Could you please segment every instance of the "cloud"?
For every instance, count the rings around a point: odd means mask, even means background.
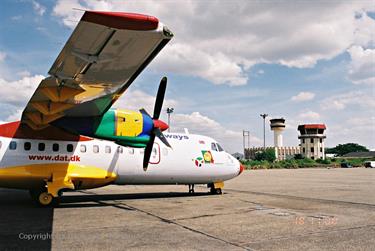
[[[247,77],[243,72],[242,67],[229,59],[225,54],[219,52],[211,54],[205,51],[195,48],[189,44],[181,43],[179,44],[172,44],[168,49],[167,53],[154,63],[154,67],[158,70],[182,74],[186,74],[186,70],[189,69],[189,75],[198,76],[210,81],[215,84],[227,84],[233,86],[243,85],[247,83]],[[177,65],[176,62],[180,62]]]
[[[347,143],[351,142],[356,143],[367,146],[369,148],[374,148],[375,136],[374,132],[375,124],[375,118],[374,113],[372,116],[368,116],[368,114],[363,115],[355,115],[349,119],[345,119],[340,123],[333,124],[329,124],[327,133],[327,142],[332,146],[339,144]]]
[[[315,122],[321,118],[320,114],[316,112],[310,111],[308,111],[306,112],[301,113],[297,116],[300,118],[308,121],[309,122],[315,121],[313,122]]]
[[[36,89],[39,84],[44,77],[45,76],[39,75],[32,76],[26,76],[19,80],[13,81],[7,81],[1,78],[0,79],[0,90],[1,88],[0,97],[0,103],[4,103],[12,105],[18,107],[22,106],[24,107],[27,103]]]
[[[329,97],[325,99],[320,102],[320,105],[323,110],[342,110],[346,108],[348,106],[358,106],[363,108],[367,110],[370,109],[375,109],[375,106],[374,91],[370,92],[358,91],[353,91],[347,93],[339,94]]]
[[[4,61],[6,57],[6,53],[5,52],[1,52],[0,50],[0,62],[3,62]]]
[[[190,133],[203,135],[211,137],[218,141],[230,152],[234,152],[242,148],[242,132],[229,129],[225,127],[218,122],[198,112],[193,112],[190,114],[174,113],[171,114],[171,132],[183,132],[186,127]],[[143,107],[151,114],[153,110],[155,100],[155,96],[150,95],[142,91],[136,89],[127,91],[115,104],[114,107],[133,110],[137,110]],[[177,100],[170,99],[166,99],[163,104],[164,110],[161,118],[166,120],[166,114],[165,109],[168,107],[177,107],[180,105]],[[263,142],[258,138],[252,135],[250,139],[252,145],[259,145]]]
[[[171,122],[171,132],[183,132],[184,128],[188,128],[189,132],[195,134],[199,134],[211,137],[216,140],[225,147],[227,151],[231,153],[237,151],[242,148],[242,131],[237,131],[225,128],[225,127],[216,121],[198,112],[193,112],[190,114],[178,114],[172,115]],[[251,145],[262,145],[262,140],[252,135],[251,134],[250,141]]]
[[[22,107],[21,109],[17,109],[14,113],[8,116],[8,117],[4,120],[9,122],[13,121],[17,121],[20,120],[22,115],[23,109]]]
[[[33,8],[37,15],[42,16],[43,16],[46,10],[46,7],[42,5],[38,2],[34,0],[30,3],[32,3]]]
[[[291,100],[297,102],[301,102],[306,101],[313,100],[315,96],[315,94],[311,92],[301,92],[295,96],[292,97]]]
[[[123,109],[127,109],[136,111],[142,108],[146,109],[146,110],[151,116],[153,112],[156,96],[153,96],[146,93],[142,91],[135,89],[137,90],[130,90],[126,91],[122,97],[114,104],[114,107]],[[177,105],[177,101],[172,99],[165,99],[163,103],[163,106],[166,110],[166,107],[176,107]]]
[[[12,16],[11,19],[13,21],[18,21],[22,19],[22,16],[20,15],[15,15],[17,16]]]
[[[352,60],[349,66],[349,79],[357,84],[375,84],[375,49],[364,49],[359,46],[354,46],[348,49],[348,51]]]
[[[215,84],[243,85],[249,82],[248,71],[252,66],[259,63],[278,64],[290,67],[303,68],[312,67],[320,60],[329,60],[342,53],[354,44],[361,46],[371,44],[371,28],[363,28],[364,23],[372,28],[375,21],[367,16],[366,11],[374,9],[370,2],[359,1],[355,3],[333,1],[320,4],[305,1],[295,2],[275,2],[269,3],[239,0],[230,2],[214,1],[187,1],[176,3],[172,1],[118,1],[112,0],[102,1],[74,0],[66,1],[58,0],[53,11],[54,15],[60,17],[65,25],[74,28],[83,12],[72,11],[72,8],[119,11],[146,13],[156,16],[169,27],[175,33],[175,37],[169,45],[164,49],[151,66],[160,71],[172,71],[183,75],[198,76]]]

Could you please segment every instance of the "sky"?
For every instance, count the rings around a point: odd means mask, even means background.
[[[119,11],[140,13],[155,16],[176,35],[118,101],[114,107],[137,110],[144,107],[151,112],[159,81],[164,76],[168,76],[168,86],[164,108],[172,107],[176,110],[171,116],[171,132],[183,132],[186,127],[189,132],[211,136],[220,142],[228,152],[242,152],[242,130],[250,131],[250,146],[263,146],[263,121],[259,114],[264,113],[269,114],[266,123],[266,145],[273,145],[273,136],[268,119],[282,117],[286,119],[286,129],[284,133],[284,146],[298,146],[298,124],[317,123],[326,123],[326,147],[352,142],[364,145],[370,149],[375,149],[375,1],[278,1],[274,0],[260,1],[243,0],[224,1],[132,1],[110,0],[95,1],[83,0],[2,0],[0,4],[0,106],[0,122],[19,120],[23,109],[41,80],[46,77],[49,69],[80,19],[84,10]],[[166,121],[167,117],[165,111],[161,118]]]

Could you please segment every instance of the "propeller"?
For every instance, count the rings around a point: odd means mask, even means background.
[[[162,131],[168,129],[168,125],[159,119],[161,112],[164,99],[166,90],[167,82],[167,78],[163,77],[160,83],[157,94],[154,108],[154,112],[152,117],[153,121],[153,128],[151,131],[150,139],[145,149],[143,163],[143,168],[145,172],[147,170],[152,151],[154,142],[155,141],[155,137],[157,137],[167,146],[171,148],[171,146],[163,134]],[[150,117],[151,117],[143,107],[140,111],[140,112]]]

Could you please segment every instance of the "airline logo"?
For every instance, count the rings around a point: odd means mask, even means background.
[[[202,167],[204,163],[205,164],[213,164],[214,162],[214,160],[211,152],[207,150],[201,150],[202,156],[196,157],[198,158],[193,159],[194,163],[197,167]]]
[[[202,150],[201,153],[202,151],[203,158],[206,164],[207,163],[214,163],[214,160],[211,152],[210,151],[206,151]]]
[[[71,156],[65,155],[58,155],[54,156],[50,155],[29,155],[28,158],[32,161],[47,161],[62,162],[62,161],[69,162],[80,162],[80,156],[76,155]]]
[[[203,158],[201,157],[197,157],[194,162],[197,167],[201,167],[204,163]]]

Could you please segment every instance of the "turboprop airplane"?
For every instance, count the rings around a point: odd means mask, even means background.
[[[32,199],[41,206],[52,206],[57,204],[64,191],[96,188],[112,184],[122,185],[135,184],[189,184],[189,192],[194,192],[194,184],[207,184],[212,194],[221,194],[224,181],[238,176],[244,169],[239,162],[229,154],[212,138],[190,134],[163,133],[169,126],[159,119],[162,108],[167,82],[165,77],[161,80],[152,117],[145,110],[135,111],[111,108],[114,102],[125,92],[135,79],[169,41],[173,36],[172,32],[155,17],[129,13],[86,11],[49,71],[49,76],[42,80],[24,110],[20,121],[0,125],[0,187],[29,190]]]

